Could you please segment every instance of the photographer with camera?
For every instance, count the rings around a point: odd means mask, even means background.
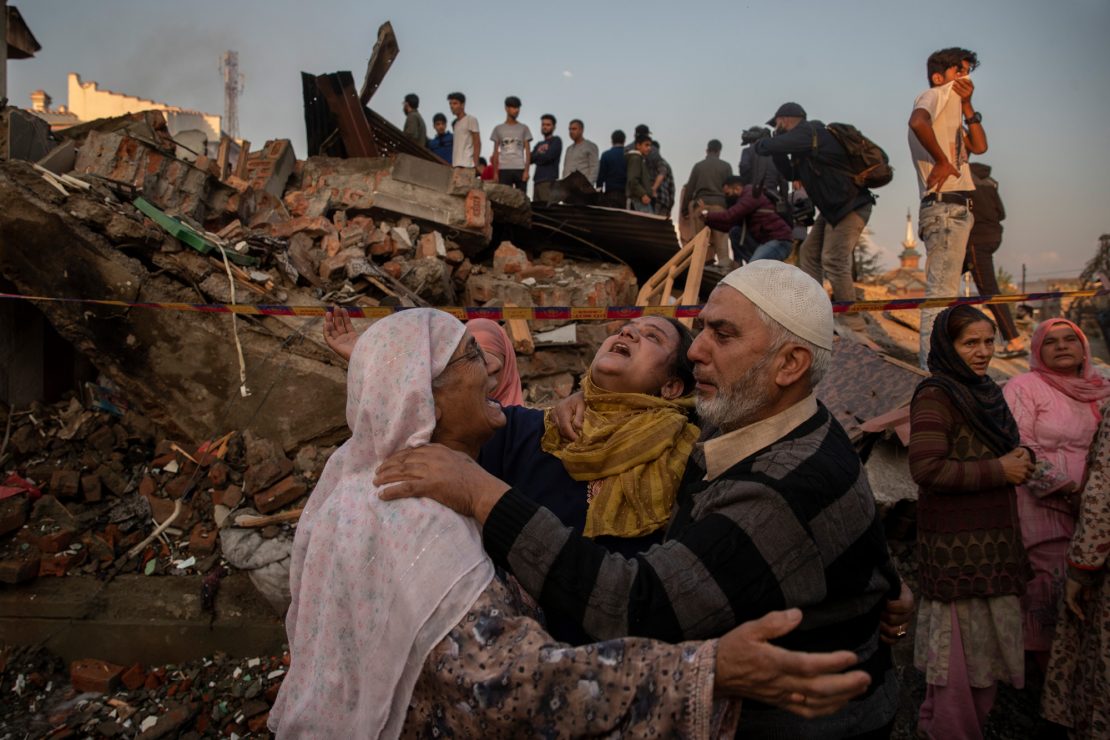
[[[819,120],[808,121],[805,110],[797,103],[789,102],[780,106],[768,125],[775,125],[775,136],[756,140],[752,147],[757,155],[770,155],[779,172],[788,180],[800,180],[812,202],[820,212],[799,251],[799,267],[819,282],[829,277],[835,301],[854,301],[856,297],[851,271],[853,251],[870,217],[875,198],[868,188],[857,184],[853,179],[847,151]],[[840,314],[843,325],[856,332],[866,333],[866,322],[860,314]]]

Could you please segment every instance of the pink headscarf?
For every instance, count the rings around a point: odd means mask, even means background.
[[[1081,402],[1099,402],[1110,397],[1110,382],[1093,367],[1088,339],[1080,328],[1071,321],[1061,318],[1053,318],[1045,321],[1038,325],[1032,337],[1032,348],[1029,365],[1031,371],[1038,373],[1045,382],[1061,393]],[[1061,325],[1069,326],[1075,331],[1082,344],[1084,356],[1081,375],[1058,373],[1046,367],[1040,354],[1048,331]]]
[[[293,548],[290,579],[292,602],[286,620],[292,663],[269,718],[269,727],[281,737],[399,737],[417,678],[429,651],[460,621],[493,577],[493,565],[483,550],[477,524],[428,499],[382,502],[372,481],[376,467],[391,453],[429,441],[436,424],[431,382],[444,368],[465,332],[461,322],[435,309],[411,309],[377,321],[358,340],[349,365],[347,419],[353,436],[332,455],[300,518]]]
[[[501,325],[491,319],[471,319],[466,324],[466,328],[476,339],[483,350],[501,355],[504,359],[497,386],[490,396],[504,406],[516,406],[523,405],[523,392],[514,349],[510,339]]]

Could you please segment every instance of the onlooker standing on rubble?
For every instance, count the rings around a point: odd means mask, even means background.
[[[626,137],[624,131],[617,129],[611,135],[611,148],[600,156],[598,174],[596,180],[596,187],[603,192],[599,199],[599,205],[615,208],[626,208],[627,201],[626,186],[626,174],[625,151],[624,146]]]
[[[493,152],[491,156],[491,164],[499,184],[508,185],[525,192],[530,166],[530,143],[533,138],[529,128],[517,120],[521,106],[521,100],[515,96],[508,96],[505,100],[506,120],[494,128],[490,137],[493,144]]]
[[[973,220],[969,203],[974,186],[967,160],[969,153],[982,154],[987,151],[987,141],[980,114],[975,111],[971,102],[974,86],[968,76],[978,65],[977,55],[970,50],[954,47],[936,51],[927,59],[927,76],[930,87],[916,98],[909,122],[909,148],[917,170],[920,197],[919,231],[926,248],[926,298],[955,296],[958,290],[964,255]],[[922,309],[919,363],[925,369],[934,320],[941,309]]]
[[[786,260],[792,249],[792,228],[776,211],[774,205],[761,189],[743,183],[739,176],[730,176],[724,181],[723,192],[728,209],[715,211],[703,210],[700,215],[706,225],[722,236],[733,228],[741,228],[741,244],[749,242],[757,245],[752,252],[736,255],[738,260],[742,257],[746,263],[764,259]]]
[[[719,157],[723,146],[719,140],[713,139],[707,143],[706,158],[695,164],[683,189],[683,199],[680,212],[689,216],[693,222],[695,234],[699,232],[707,225],[703,214],[725,211],[725,194],[723,188],[725,183],[732,175],[731,166]],[[724,268],[730,267],[731,263],[727,234],[714,229],[711,233],[712,254],[716,255],[717,264]]]
[[[404,97],[403,110],[406,116],[403,132],[404,136],[418,145],[427,146],[427,131],[425,122],[418,110],[419,104],[419,97],[414,93],[409,93]]]
[[[662,159],[659,149],[658,142],[653,139],[651,149],[645,157],[646,162],[651,182],[649,192],[654,198],[664,183],[665,175],[660,166]],[[652,133],[647,124],[640,124],[635,127],[633,142],[625,147],[625,153],[629,152],[634,148],[637,137],[645,135],[651,139]]]
[[[453,92],[448,95],[449,106],[455,119],[452,125],[453,133],[453,140],[452,163],[455,167],[473,167],[480,175],[481,170],[479,160],[481,152],[481,146],[479,126],[478,120],[465,112],[466,96],[460,92]]]
[[[433,127],[437,135],[427,141],[427,148],[451,165],[453,158],[453,145],[454,137],[452,133],[447,131],[447,121],[446,116],[442,113],[436,113],[433,118]]]
[[[776,167],[787,180],[799,180],[820,213],[799,250],[799,267],[819,282],[828,277],[835,301],[854,301],[856,297],[852,276],[852,254],[869,219],[875,199],[869,190],[853,183],[846,151],[820,120],[808,120],[805,110],[796,102],[782,104],[767,124],[775,126],[775,136],[757,140],[753,147],[757,155],[771,155]],[[859,313],[841,314],[840,322],[852,331],[866,331],[866,322]]]
[[[1000,222],[1005,219],[1005,210],[999,194],[997,181],[991,177],[991,166],[978,162],[969,164],[975,190],[971,192],[972,210],[974,219],[966,249],[963,269],[970,272],[981,295],[999,295],[1000,291],[993,262],[993,255],[1000,246],[1003,228]],[[987,306],[993,314],[998,324],[1000,333],[1006,342],[1005,348],[996,355],[1002,358],[1011,358],[1026,354],[1024,342],[1016,327],[1008,304],[991,304]]]
[[[626,191],[630,210],[646,213],[652,213],[651,180],[645,158],[652,148],[652,139],[646,134],[637,134],[632,150],[625,153],[626,175]]]
[[[657,140],[653,140],[653,151],[659,158],[656,165],[654,187],[652,194],[653,200],[653,212],[657,215],[669,217],[675,203],[676,191],[673,169],[660,153],[660,145]]]
[[[560,137],[555,134],[556,118],[551,114],[544,114],[541,118],[541,132],[544,138],[533,149],[531,153],[531,160],[535,165],[533,193],[533,202],[548,203],[552,196],[553,186],[559,176],[559,164],[562,153],[562,142]]]
[[[581,172],[592,185],[597,180],[599,169],[599,150],[596,144],[583,138],[584,124],[580,119],[572,119],[568,125],[568,129],[572,144],[567,148],[563,166],[562,177],[565,178],[575,171]]]

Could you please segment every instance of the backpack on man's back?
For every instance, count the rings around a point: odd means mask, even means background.
[[[857,186],[871,189],[881,187],[889,183],[893,178],[893,168],[885,151],[851,124],[833,122],[824,127],[845,150],[850,165],[845,171]],[[813,156],[819,158],[816,129],[813,133]]]

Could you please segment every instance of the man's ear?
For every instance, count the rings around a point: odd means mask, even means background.
[[[671,376],[663,385],[660,390],[660,396],[666,400],[673,400],[683,396],[684,385],[681,379],[675,376]]]
[[[812,365],[813,359],[809,349],[798,344],[787,343],[780,352],[780,363],[779,368],[775,375],[774,382],[781,387],[789,387],[805,377]]]
[[[930,75],[930,79],[932,86],[936,87],[944,83],[944,75],[940,73],[934,73]]]

